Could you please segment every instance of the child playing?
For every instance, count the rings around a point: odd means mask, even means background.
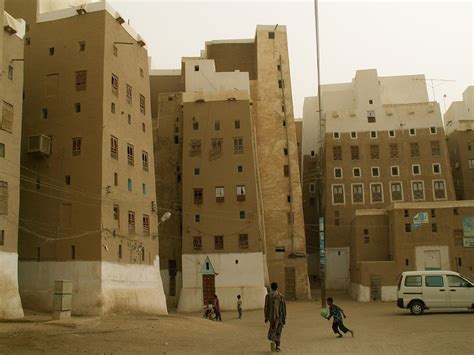
[[[330,313],[327,318],[329,321],[332,316],[333,318],[333,323],[332,328],[335,334],[338,334],[338,338],[342,338],[342,335],[339,330],[340,330],[344,333],[350,332],[353,338],[354,334],[353,330],[351,330],[344,326],[342,315],[345,319],[347,317],[346,316],[343,310],[333,303],[333,299],[330,297],[326,299],[330,309],[329,308]]]
[[[212,320],[215,316],[214,311],[214,306],[211,300],[210,299],[207,306],[204,306],[204,309],[205,311],[203,315],[204,318]]]
[[[238,318],[241,319],[242,319],[242,302],[241,297],[239,294],[237,297],[237,304]]]

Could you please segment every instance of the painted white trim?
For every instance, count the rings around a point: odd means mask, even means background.
[[[409,131],[409,135],[412,136],[416,136],[416,128],[409,128],[408,131]],[[412,131],[413,129],[413,133],[412,135]]]
[[[369,184],[370,190],[369,189],[370,197],[371,204],[375,204],[384,203],[384,194],[383,183],[381,182],[373,182]],[[374,202],[372,196],[372,186],[374,186],[375,185],[380,185],[381,187],[381,194],[382,200],[380,201]]]
[[[380,178],[380,167],[376,166],[372,166],[374,167],[371,167],[371,176],[375,178]],[[377,169],[378,175],[374,175],[373,173],[373,169]]]
[[[356,205],[361,204],[365,204],[365,191],[364,184],[362,183],[351,183],[351,196],[352,204]],[[362,186],[362,198],[363,196],[362,202],[354,202],[354,192],[353,188],[355,185]]]
[[[421,165],[419,164],[412,164],[411,168],[412,172],[412,175],[415,176],[421,175]],[[415,170],[416,165],[418,168],[418,173],[415,173],[414,168]]]
[[[357,131],[351,131],[350,134],[350,138],[353,139],[357,139],[358,133],[357,135]],[[356,136],[353,136],[354,135]]]
[[[333,132],[333,139],[337,139],[337,140],[341,138],[341,133],[339,132]]]
[[[370,131],[370,139],[377,139],[378,135],[377,131]]]
[[[426,197],[425,185],[423,180],[411,180],[410,183],[412,195],[412,199],[414,202],[425,201]],[[422,183],[423,191],[423,199],[415,199],[414,195],[414,191],[413,184],[420,182]]]
[[[390,191],[390,196],[391,202],[403,202],[404,200],[404,192],[403,185],[402,181],[391,181],[389,185]],[[392,195],[392,185],[396,183],[399,183],[401,188],[401,200],[393,200]]]
[[[432,125],[429,129],[431,135],[436,135],[437,133],[437,127],[433,126]],[[434,132],[432,132],[432,130],[434,127]]]
[[[396,136],[396,130],[389,130],[388,133],[388,137],[391,138],[395,138]],[[393,132],[393,136],[392,137],[391,132]]]
[[[447,194],[446,183],[445,179],[433,179],[432,182],[432,189],[433,199],[436,201],[440,201],[447,200]],[[435,195],[435,187],[434,189],[435,182],[443,182],[444,188],[445,197],[443,198],[436,198]]]
[[[346,204],[345,191],[345,185],[343,184],[333,184],[331,185],[331,189],[332,201],[331,199],[332,205],[344,205]],[[340,187],[342,186],[343,192],[342,190],[343,198],[343,202],[341,203],[335,203],[334,200],[334,187],[337,187],[335,186]]]
[[[335,179],[342,179],[343,177],[343,168],[341,167],[334,167],[333,171],[333,175]],[[340,169],[341,172],[341,176],[340,177],[336,176],[336,169]]]
[[[362,171],[360,167],[353,167],[352,172],[353,177],[356,178],[361,178],[362,176]],[[355,171],[357,170],[359,171],[359,175],[357,175],[359,176],[355,175]]]
[[[398,165],[395,165],[390,167],[390,171],[391,177],[399,177],[400,175],[400,169]],[[397,172],[397,174],[393,174],[393,168],[396,168]]]
[[[432,163],[432,171],[433,175],[441,175],[442,173],[442,168],[440,163]],[[439,172],[435,172],[435,171],[434,167],[437,166],[439,167]]]

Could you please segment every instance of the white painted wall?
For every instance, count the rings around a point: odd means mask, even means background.
[[[350,283],[349,292],[350,296],[354,299],[360,302],[367,302],[371,301],[370,296],[370,287],[364,286],[360,284],[354,283]],[[395,301],[397,298],[397,286],[381,286],[381,301]]]
[[[147,265],[141,265],[119,264],[95,261],[42,262],[32,261],[20,261],[19,266],[20,274],[19,281],[20,293],[25,307],[48,311],[52,309],[54,280],[72,280],[73,284],[72,313],[76,315],[97,315],[115,312],[132,312],[152,314],[167,314],[166,302],[162,286],[159,268],[159,260],[157,256],[153,266]]]
[[[221,310],[236,310],[237,295],[240,294],[243,302],[243,309],[258,309],[263,308],[265,295],[267,294],[264,282],[264,276],[265,272],[264,263],[264,257],[262,253],[224,253],[220,254],[182,254],[183,285],[178,306],[178,311],[185,312],[190,312],[199,311],[203,308],[202,281],[201,267],[208,256],[217,274],[215,278],[216,293],[220,301]],[[234,263],[238,259],[238,264]]]
[[[350,273],[349,272],[350,248],[349,247],[345,248],[326,248],[326,274],[325,278],[326,284],[326,288],[330,290],[345,290],[349,288]]]
[[[450,270],[449,246],[421,246],[419,247],[415,247],[416,266],[416,270],[420,271],[425,270],[425,251],[439,251],[441,258],[441,270]]]
[[[11,319],[24,317],[23,310],[18,287],[18,253],[8,253],[0,251],[0,319]]]

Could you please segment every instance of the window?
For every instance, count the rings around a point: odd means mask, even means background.
[[[419,157],[420,155],[419,148],[419,144],[417,143],[410,143],[410,153],[412,158],[415,157]]]
[[[424,185],[423,181],[413,181],[412,184],[412,188],[413,200],[416,201],[420,201],[425,199],[424,192]]]
[[[131,234],[135,234],[135,212],[131,211],[128,211],[128,233]]]
[[[114,186],[118,186],[118,175],[115,171],[114,176]]]
[[[375,123],[376,121],[375,111],[367,111],[367,117],[368,123]]]
[[[391,169],[391,176],[399,176],[399,167],[397,166],[392,166]]]
[[[224,248],[224,238],[221,234],[220,236],[215,236],[214,239],[214,246],[215,250],[223,250]]]
[[[81,137],[77,137],[72,139],[72,155],[75,156],[79,156],[81,152],[81,145],[82,139]]]
[[[128,114],[127,117],[128,124],[131,125],[132,123],[132,118],[131,114]]]
[[[142,132],[146,132],[146,124],[142,122]]]
[[[342,168],[334,168],[334,177],[337,178],[342,178],[343,174],[343,172]]]
[[[41,118],[46,119],[48,118],[48,109],[46,108],[42,108],[41,111]]]
[[[215,121],[214,124],[214,130],[219,131],[220,129],[220,121]],[[193,123],[193,127],[194,129],[194,125]]]
[[[234,138],[234,154],[243,154],[243,138]]]
[[[87,84],[87,71],[85,70],[81,71],[76,71],[75,74],[76,79],[75,80],[75,85],[76,91],[81,91],[86,90]]]
[[[4,101],[3,100],[2,115],[0,123],[0,129],[4,130],[8,132],[12,132],[13,128],[14,113],[14,109],[13,105],[10,104]]]
[[[8,213],[8,199],[9,195],[8,190],[8,182],[4,181],[0,181],[0,215],[7,215]]]
[[[223,203],[225,201],[224,192],[224,187],[220,186],[215,188],[216,194],[216,203]]]
[[[439,141],[431,141],[431,151],[433,156],[437,156],[440,155],[440,145]]]
[[[414,128],[410,128],[409,131],[409,135],[411,136],[415,136],[416,134],[416,129]]]
[[[237,185],[236,188],[236,193],[237,201],[241,202],[246,200],[246,186],[244,185]]]
[[[55,48],[54,47],[50,47],[49,50],[49,55],[52,56],[53,56],[55,52]]]
[[[391,200],[394,201],[402,201],[403,199],[403,195],[402,186],[401,182],[394,182],[390,183],[391,196]]]
[[[199,176],[200,174],[200,168],[194,168],[193,171],[193,176]]]
[[[8,68],[8,80],[13,80],[13,66],[9,65]]]
[[[144,97],[141,93],[140,96],[140,111],[143,115],[144,114],[146,113],[145,108],[145,95]]]
[[[431,209],[431,217],[434,218],[436,217],[436,214],[435,209]]]
[[[5,242],[5,230],[0,230],[0,246],[3,246]]]
[[[418,276],[406,276],[405,279],[405,286],[408,287],[421,287],[422,285],[422,277],[417,275]]]
[[[289,177],[289,165],[284,165],[283,168],[284,172],[284,176],[287,177]]]
[[[114,159],[118,160],[118,138],[114,136],[111,136],[111,157]]]
[[[148,154],[146,151],[142,151],[142,162],[143,170],[147,172],[149,171],[149,167]]]
[[[437,128],[435,127],[430,127],[430,134],[436,134],[437,132]]]
[[[377,131],[371,131],[370,134],[370,138],[372,139],[376,139],[377,137]]]
[[[395,130],[389,130],[389,131],[388,134],[389,132],[389,137],[395,137]]]
[[[242,249],[248,249],[248,234],[239,234],[239,248]]]
[[[374,203],[379,203],[383,202],[383,193],[382,184],[380,183],[374,183],[370,185],[371,195],[371,202]]]
[[[143,221],[143,235],[145,236],[149,236],[150,234],[150,219],[149,215],[144,214],[142,219]]]
[[[240,129],[241,125],[240,127],[240,120],[235,120],[234,123],[234,128],[236,129]]]
[[[344,192],[344,185],[333,185],[332,190],[333,205],[339,204],[343,204],[345,203]]]
[[[199,130],[199,122],[195,121],[193,121],[192,126],[193,130]]]
[[[311,154],[310,152],[311,157],[315,157],[315,151],[313,150],[311,150]]]
[[[309,186],[309,191],[312,195],[313,194],[316,192],[316,187],[315,183],[310,183]]]
[[[364,243],[367,244],[370,242],[369,233],[368,229],[364,229],[363,231],[364,239]]]
[[[113,48],[113,55],[117,57],[118,57],[118,47],[114,45]]]
[[[340,139],[340,133],[338,132],[333,132],[333,139]]]
[[[128,191],[131,192],[132,192],[133,188],[133,184],[132,179],[128,178],[127,184],[128,188]]]
[[[79,103],[75,103],[74,105],[75,113],[80,113],[81,111],[81,104]]]
[[[350,133],[351,139],[356,139],[357,137],[357,132],[353,131]]]
[[[425,276],[425,286],[428,287],[443,287],[444,285],[443,277],[441,276]]]
[[[287,202],[290,203],[291,203],[291,196],[289,195],[287,195]]]
[[[373,100],[369,100],[369,104],[373,104]]]
[[[279,88],[283,88],[283,82],[280,78],[278,81],[278,86]]]
[[[120,258],[120,260],[123,256],[122,250],[122,246],[120,243],[118,251],[118,258]]]
[[[112,92],[116,95],[118,95],[119,89],[119,79],[117,75],[113,74],[112,73],[111,82],[112,88]]]
[[[65,185],[70,185],[71,183],[71,176],[69,175],[65,175]]]
[[[198,236],[194,236],[196,237],[193,237],[193,246],[194,250],[202,250],[202,237]]]
[[[469,283],[465,280],[455,275],[447,275],[447,276],[449,287],[470,287]],[[458,258],[458,264],[461,264],[460,260],[462,259]]]
[[[193,189],[194,193],[194,204],[202,204],[203,202],[203,189],[201,188],[195,188]]]
[[[132,87],[128,84],[126,84],[126,97],[127,103],[131,105],[132,103]]]
[[[139,70],[139,72],[141,77],[144,77],[144,71],[141,67]]]
[[[404,211],[404,217],[409,217],[409,211],[410,210],[406,209]]]
[[[212,139],[211,142],[211,152],[214,153],[220,153],[222,152],[223,140],[221,139]]]
[[[333,160],[342,160],[342,147],[340,146],[334,146],[333,149]]]
[[[359,146],[354,146],[354,145],[350,147],[351,149],[351,159],[354,160],[359,160],[360,158],[359,150]]]
[[[81,52],[85,51],[86,46],[86,42],[84,41],[79,41],[78,44],[78,50]]]
[[[111,113],[115,114],[116,110],[115,102],[114,104],[112,101],[111,106]]]
[[[5,145],[4,143],[0,143],[0,157],[4,158],[5,156]]]
[[[370,145],[370,153],[371,159],[378,159],[380,158],[379,145]]]
[[[246,218],[246,214],[245,211],[241,210],[240,212],[239,210],[239,217],[240,219],[244,219]]]
[[[389,146],[390,158],[397,158],[399,157],[398,148],[398,144],[393,143],[395,144],[390,144]]]
[[[459,210],[457,208],[453,208],[453,214],[455,215],[459,215]]]
[[[433,233],[437,233],[437,224],[435,223],[431,223],[431,229]]]
[[[191,140],[191,148],[190,153],[193,157],[195,155],[200,155],[201,153],[201,140]]]
[[[364,193],[363,184],[353,184],[352,187],[352,201],[354,204],[363,203],[364,203]]]
[[[405,232],[409,233],[410,231],[411,233],[411,225],[410,223],[406,223],[405,226]]]
[[[143,195],[146,195],[147,191],[147,188],[145,183],[142,183],[142,191]]]
[[[284,148],[283,151],[284,155],[287,156],[288,154],[288,148]]]
[[[72,245],[71,248],[71,259],[74,260],[75,260],[76,253],[75,246],[76,245]]]
[[[200,223],[200,214],[195,214],[194,217],[194,222],[196,223]]]
[[[433,174],[441,174],[441,165],[438,163],[434,163],[432,166]]]
[[[353,167],[353,177],[360,177],[361,175],[361,169],[359,167],[355,167],[354,169]]]
[[[120,208],[118,204],[114,204],[113,207],[113,218],[118,224],[120,217]]]
[[[379,171],[379,167],[372,167],[371,172],[372,170],[372,177],[378,177],[380,176]]]
[[[435,200],[439,200],[446,199],[446,195],[445,184],[444,180],[434,180],[433,183],[434,198]]]
[[[473,170],[474,168],[474,159],[469,159],[471,160],[468,160],[469,169]]]
[[[238,165],[237,168],[237,172],[242,173],[243,171],[243,166],[242,165]]]
[[[275,32],[268,32],[268,38],[271,39],[275,39]]]
[[[128,165],[133,166],[134,166],[134,146],[131,144],[127,144],[127,155]]]
[[[418,164],[413,164],[412,167],[412,174],[415,175],[420,175],[421,173],[421,166]]]

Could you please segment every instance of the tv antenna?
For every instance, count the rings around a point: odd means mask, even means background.
[[[421,81],[425,81],[428,86],[432,89],[433,99],[433,101],[436,101],[435,88],[436,88],[446,83],[447,82],[455,82],[455,80],[442,79],[426,78],[423,79],[419,78],[413,78],[413,80]]]

